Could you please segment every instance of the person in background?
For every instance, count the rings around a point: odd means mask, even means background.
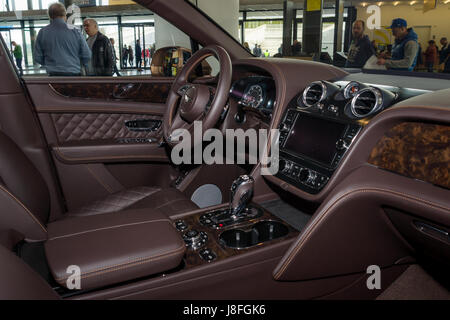
[[[23,57],[22,47],[19,45],[14,41],[11,42],[11,43],[14,47],[13,51],[12,52],[14,57],[16,61],[16,64],[19,70],[21,76],[22,75],[23,75],[22,61]]]
[[[385,65],[387,69],[398,70],[413,71],[417,63],[419,50],[418,37],[412,28],[407,28],[407,21],[401,18],[393,19],[391,26],[392,32],[395,38],[395,43],[392,49],[392,55],[390,58],[387,56],[382,56],[378,58],[377,65]]]
[[[258,57],[258,46],[255,42],[255,45],[253,49],[253,55]]]
[[[115,42],[114,38],[111,38],[109,39],[112,47],[113,57],[113,75],[116,74],[117,76],[121,76],[117,67],[117,63],[116,61],[120,60],[117,57],[115,47]]]
[[[141,64],[142,66],[142,50],[140,45],[140,41],[139,38],[136,42],[135,47],[136,65],[136,69],[137,68],[139,72],[142,71]]]
[[[439,62],[440,64],[444,64],[444,68],[442,72],[446,73],[450,73],[450,47],[446,37],[444,37],[440,39],[440,43],[442,46],[442,47],[439,53]]]
[[[144,49],[144,67],[146,68],[149,62],[150,56],[150,49],[148,48],[146,49]]]
[[[134,55],[133,50],[130,44],[128,47],[128,60],[130,67],[133,67]]]
[[[424,54],[425,56],[425,61],[426,67],[428,72],[433,72],[434,70],[434,65],[437,59],[437,54],[438,52],[437,47],[434,40],[430,40],[428,43],[428,46]]]
[[[49,25],[40,30],[36,40],[34,54],[34,60],[46,68],[47,73],[51,76],[81,76],[81,67],[87,65],[91,58],[91,52],[81,32],[75,26],[66,24],[66,10],[63,4],[59,3],[54,3],[49,6],[48,15],[51,21]]]
[[[354,22],[352,29],[352,41],[349,50],[346,64],[345,65],[346,68],[363,68],[367,61],[371,56],[375,54],[375,49],[368,36],[364,34],[365,28],[365,22],[361,20],[358,20]]]
[[[115,62],[114,58],[113,49],[110,40],[104,35],[100,32],[98,28],[98,24],[96,20],[88,18],[84,20],[83,25],[85,31],[88,36],[87,43],[92,52],[92,58],[86,70],[87,76],[112,76]]]
[[[294,56],[298,56],[300,55],[302,51],[302,47],[301,43],[297,40],[294,40],[293,44],[291,48],[292,54]]]
[[[266,58],[270,57],[270,54],[268,50],[266,48],[266,51],[264,53],[264,57]]]
[[[249,46],[249,43],[248,42],[244,42],[243,47],[249,52],[251,52],[251,50]]]
[[[262,50],[261,45],[258,45],[257,53],[257,57],[262,57],[263,55],[263,54]]]
[[[126,45],[125,44],[122,50],[122,62],[123,68],[126,68],[127,67],[128,59],[128,49]]]

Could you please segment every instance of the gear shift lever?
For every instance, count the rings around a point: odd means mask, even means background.
[[[245,209],[253,194],[254,181],[253,177],[247,175],[243,175],[236,179],[233,183],[231,187],[231,191],[229,212],[233,220],[236,220],[239,216],[241,212]]]

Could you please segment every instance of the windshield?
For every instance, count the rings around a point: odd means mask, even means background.
[[[190,2],[213,20],[238,41],[254,56],[264,58],[283,57],[317,61],[334,65],[342,68],[358,70],[362,69],[399,74],[407,72],[423,73],[432,77],[439,73],[450,74],[450,50],[447,38],[449,27],[448,13],[450,8],[450,0],[440,1],[330,1],[312,0],[302,1],[264,0],[229,0],[225,1],[207,0],[185,0]]]

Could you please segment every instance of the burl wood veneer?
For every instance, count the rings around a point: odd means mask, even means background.
[[[450,176],[449,172],[450,164],[450,126],[446,125],[412,122],[404,122],[390,129],[379,141],[372,151],[368,161],[369,163],[384,169],[400,174],[404,176],[421,180],[446,188],[450,188]]]

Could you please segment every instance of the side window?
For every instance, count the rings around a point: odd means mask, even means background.
[[[1,15],[8,18],[0,18],[0,31],[3,39],[11,51],[12,56],[19,72],[27,76],[47,75],[52,76],[137,76],[174,77],[192,55],[191,41],[190,37],[159,16],[131,1],[125,8],[119,0],[118,5],[110,1],[108,5],[102,5],[105,1],[82,1],[84,5],[64,7],[62,1],[53,8],[54,1],[35,1],[9,0],[9,6],[2,7],[0,11],[13,11],[14,15]],[[32,11],[26,17],[22,14],[22,10]],[[48,10],[48,15],[41,15]]]

